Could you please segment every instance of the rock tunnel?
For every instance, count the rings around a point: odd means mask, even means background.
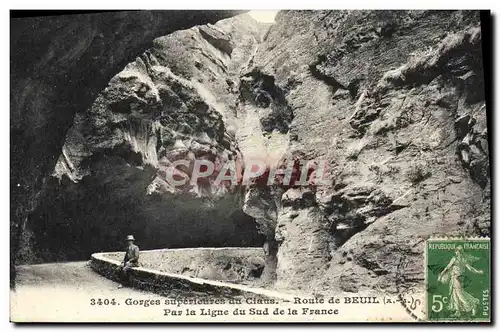
[[[63,260],[87,259],[92,252],[105,250],[120,249],[123,235],[131,232],[139,235],[145,248],[191,246],[229,246],[233,245],[260,246],[262,240],[248,216],[241,211],[241,196],[237,191],[219,199],[179,197],[167,202],[158,195],[146,195],[159,160],[152,163],[126,141],[106,147],[97,147],[81,167],[87,174],[77,181],[68,173],[62,175],[60,161],[74,145],[73,136],[92,134],[74,129],[83,115],[90,111],[112,77],[153,45],[153,38],[167,35],[175,31],[218,21],[242,13],[237,11],[127,11],[55,16],[24,17],[22,12],[14,13],[11,22],[11,207],[11,262],[27,263]],[[125,125],[139,135],[146,122],[146,137],[154,119],[131,118],[118,125]],[[111,107],[122,115],[142,99],[138,95],[138,100],[111,100]],[[72,152],[85,154],[86,146],[80,146],[81,150]],[[108,129],[118,124],[108,123]]]
[[[124,236],[133,232],[141,248],[224,247],[262,247],[267,257],[263,275],[276,281],[276,287],[291,289],[320,289],[355,292],[365,288],[392,291],[397,273],[405,278],[405,287],[421,287],[424,279],[419,267],[423,240],[435,234],[489,235],[490,228],[490,183],[483,68],[480,12],[468,11],[280,11],[273,25],[257,22],[247,15],[231,11],[195,11],[173,18],[171,12],[122,12],[82,15],[81,22],[67,17],[18,19],[12,23],[11,84],[11,261],[20,263],[86,259],[93,252],[119,250]],[[268,168],[255,181],[247,185],[221,186],[212,177],[175,188],[167,179],[173,161],[188,160],[175,176],[189,178],[196,160],[243,165],[258,159]],[[272,170],[299,160],[326,162],[328,185],[319,185],[312,180],[318,169],[306,167],[294,175],[306,178],[306,185],[267,183]],[[394,261],[407,260],[405,271],[396,271]]]

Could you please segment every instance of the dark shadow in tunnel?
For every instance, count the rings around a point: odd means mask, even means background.
[[[93,252],[120,251],[124,249],[126,235],[134,234],[141,249],[205,247],[262,247],[265,238],[258,233],[255,220],[241,210],[239,192],[231,193],[219,199],[194,197],[189,195],[179,195],[167,197],[156,195],[144,195],[144,186],[150,176],[131,166],[121,173],[115,164],[114,174],[123,181],[112,181],[94,177],[86,177],[79,183],[75,183],[64,177],[61,182],[55,178],[49,178],[41,200],[34,212],[30,216],[29,222],[32,226],[23,239],[23,247],[18,256],[18,263],[36,263],[62,261],[87,260]]]

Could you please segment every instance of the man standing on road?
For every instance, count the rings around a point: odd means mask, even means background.
[[[134,244],[135,239],[133,235],[128,235],[126,240],[127,242],[127,247],[124,259],[121,265],[121,272],[122,284],[118,287],[121,288],[131,284],[130,275],[130,269],[134,267],[139,267],[139,247]]]

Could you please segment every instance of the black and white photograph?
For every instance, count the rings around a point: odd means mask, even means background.
[[[14,323],[90,322],[275,323],[491,323],[493,319],[490,141],[492,130],[492,13],[488,10],[291,9],[273,10],[15,10],[10,11],[9,119],[10,223],[10,321]]]

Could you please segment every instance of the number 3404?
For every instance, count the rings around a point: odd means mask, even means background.
[[[90,301],[90,305],[116,305],[117,303],[115,299],[111,299],[91,298]]]

